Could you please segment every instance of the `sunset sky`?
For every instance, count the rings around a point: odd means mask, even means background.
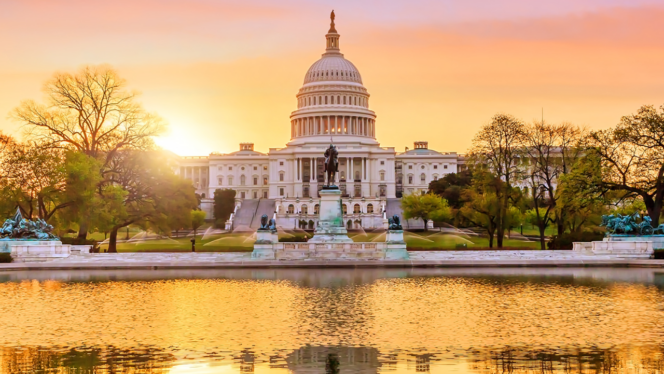
[[[594,129],[610,127],[643,104],[664,105],[664,1],[628,0],[432,0],[388,1],[334,0],[249,0],[237,1],[215,0],[0,0],[0,131],[20,137],[20,126],[6,117],[24,99],[42,100],[41,86],[55,71],[73,71],[86,64],[110,64],[141,94],[140,100],[149,111],[158,113],[170,123],[170,132],[157,143],[183,156],[236,151],[240,142],[254,142],[258,151],[284,146],[290,137],[289,114],[296,109],[296,94],[310,65],[324,52],[330,10],[335,10],[342,54],[356,65],[371,96],[370,107],[377,112],[377,136],[382,146],[394,146],[399,152],[416,140],[428,140],[430,149],[465,152],[475,132],[497,112],[510,113],[526,121],[540,118],[543,107],[545,120],[556,122],[567,121]]]

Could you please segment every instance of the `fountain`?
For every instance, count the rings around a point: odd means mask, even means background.
[[[261,220],[261,227],[257,233],[257,237],[252,254],[252,259],[257,260],[331,260],[335,259],[352,260],[405,260],[409,258],[398,215],[389,219],[389,224],[385,242],[355,242],[349,237],[343,221],[341,190],[333,184],[337,170],[337,151],[335,145],[330,145],[325,154],[325,167],[327,183],[320,192],[320,199],[319,220],[313,236],[308,242],[277,242],[275,219],[268,221],[268,217],[264,215]]]

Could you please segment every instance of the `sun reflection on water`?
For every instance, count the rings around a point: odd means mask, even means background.
[[[0,315],[4,316],[0,336],[0,373],[34,372],[231,373],[277,374],[290,372],[334,374],[334,359],[343,373],[411,372],[510,373],[557,372],[654,372],[664,370],[664,324],[663,291],[653,284],[599,280],[565,276],[521,276],[438,274],[419,276],[409,273],[372,276],[372,270],[328,270],[311,272],[255,272],[250,276],[220,272],[205,278],[183,276],[164,279],[119,278],[111,273],[84,281],[18,280],[0,283]]]

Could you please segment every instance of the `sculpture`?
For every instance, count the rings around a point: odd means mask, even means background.
[[[32,220],[24,219],[19,208],[17,208],[17,211],[13,218],[6,220],[0,230],[0,240],[23,240],[27,239],[50,240],[57,240],[58,238],[52,233],[53,227],[41,219]]]
[[[653,228],[651,219],[648,215],[643,217],[640,222],[636,221],[642,217],[636,212],[631,215],[623,215],[619,214],[615,215],[602,215],[602,222],[600,226],[606,227],[607,234],[644,235],[651,235],[658,231],[664,234],[664,225],[660,225],[656,228]]]
[[[270,219],[269,230],[276,231],[276,221],[273,217],[273,219]]]
[[[338,170],[338,152],[336,148],[333,144],[330,144],[330,147],[326,150],[324,154],[325,160],[325,165],[324,170],[327,176],[327,187],[336,187],[334,184],[335,177]]]
[[[261,217],[261,224],[259,228],[259,230],[269,230],[269,219],[267,215],[265,214],[264,213]]]
[[[398,215],[394,215],[393,217],[389,218],[388,219],[389,226],[388,227],[389,230],[403,230],[403,228],[401,224],[400,223],[400,219]]]

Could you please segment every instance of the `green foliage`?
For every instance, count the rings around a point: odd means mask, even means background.
[[[566,233],[560,236],[556,235],[552,237],[548,244],[548,249],[554,250],[554,249],[558,250],[565,249],[569,250],[573,249],[573,242],[585,242],[600,241],[604,238],[604,233],[600,232],[583,231],[579,232]]]
[[[235,201],[236,191],[231,189],[216,189],[214,193],[214,206],[213,211],[215,220],[222,221],[222,224],[229,219],[234,210],[235,206]]]
[[[405,219],[418,218],[423,220],[425,225],[425,231],[427,226],[428,221],[432,220],[441,221],[448,220],[451,216],[451,212],[446,200],[437,195],[430,193],[425,194],[409,194],[402,197],[401,202],[401,206],[403,210]]]
[[[454,209],[460,209],[463,203],[462,194],[462,190],[470,186],[472,182],[472,174],[470,170],[464,170],[457,173],[451,173],[446,175],[442,178],[431,182],[429,185],[429,192],[440,196],[447,201],[450,207]]]
[[[11,263],[13,262],[13,258],[12,258],[10,253],[8,253],[2,252],[4,253],[0,253],[0,263]]]
[[[198,210],[193,210],[190,212],[191,222],[191,228],[195,231],[205,222],[206,214],[204,211]]]

